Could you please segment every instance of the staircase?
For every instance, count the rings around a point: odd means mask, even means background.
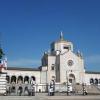
[[[78,94],[82,94],[83,93],[83,89],[81,84],[79,85],[75,85],[75,92]]]
[[[4,72],[0,73],[0,95],[6,95],[6,73],[2,73]]]
[[[88,85],[87,88],[88,93],[91,94],[100,94],[100,88],[99,90],[98,86],[94,85]]]
[[[93,85],[86,85],[85,88],[88,94],[93,95],[91,94],[96,94],[100,95],[100,90],[97,86]],[[83,93],[83,90],[82,85],[76,85],[75,88],[76,93],[81,94]]]

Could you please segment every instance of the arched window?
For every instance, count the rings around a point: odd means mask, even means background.
[[[94,84],[94,79],[92,77],[90,80],[90,84]]]
[[[96,77],[95,81],[95,85],[98,85],[98,79]]]
[[[35,76],[33,76],[31,77],[33,81],[37,81],[36,80]]]
[[[10,76],[7,75],[6,77],[7,83],[10,83]]]
[[[98,83],[100,84],[100,78]]]
[[[11,79],[11,83],[16,83],[16,76],[12,76]]]
[[[30,84],[35,84],[36,80],[35,76],[31,76]]]
[[[24,77],[24,82],[25,84],[29,83],[29,77],[27,76]]]
[[[23,83],[23,77],[22,76],[18,76],[17,84],[18,83]]]

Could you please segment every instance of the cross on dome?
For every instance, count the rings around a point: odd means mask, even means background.
[[[61,30],[60,36],[60,40],[64,40],[63,36],[63,32]]]

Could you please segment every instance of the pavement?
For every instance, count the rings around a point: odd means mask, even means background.
[[[84,96],[80,95],[72,96],[50,96],[43,94],[37,94],[34,96],[0,96],[0,100],[100,100],[100,95],[90,95]]]

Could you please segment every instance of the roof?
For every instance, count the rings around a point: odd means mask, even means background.
[[[0,72],[0,74],[7,74],[7,72]]]
[[[54,42],[56,43],[60,43],[58,42],[63,43],[67,43],[69,41],[65,40],[58,40],[56,41]]]
[[[88,74],[100,74],[100,72],[88,71],[85,72]]]
[[[27,71],[40,71],[40,68],[31,68],[25,67],[27,68],[19,67],[7,67],[7,70],[14,70]]]

